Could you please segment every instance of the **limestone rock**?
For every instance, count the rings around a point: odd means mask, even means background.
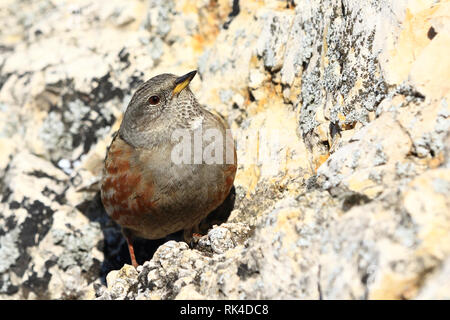
[[[90,283],[97,278],[103,256],[99,248],[102,240],[100,226],[96,222],[91,222],[74,208],[67,204],[64,195],[69,179],[63,172],[47,161],[25,152],[14,155],[3,179],[4,186],[1,207],[2,215],[0,221],[2,231],[0,237],[2,245],[0,249],[2,283],[1,296],[16,295],[23,298],[83,298],[87,294]]]

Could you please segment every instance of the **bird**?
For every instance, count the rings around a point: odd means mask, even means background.
[[[189,243],[197,235],[199,222],[225,201],[233,186],[237,167],[236,147],[229,126],[219,114],[209,111],[199,103],[188,85],[198,72],[195,70],[182,76],[166,73],[160,74],[151,78],[138,87],[125,110],[119,130],[113,135],[112,141],[107,150],[100,185],[101,201],[109,217],[121,226],[128,248],[132,265],[138,267],[134,251],[133,242],[136,237],[147,239],[159,239],[183,229],[184,240]],[[208,141],[206,134],[208,130],[213,133]]]

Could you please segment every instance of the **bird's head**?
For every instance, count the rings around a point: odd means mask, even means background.
[[[181,76],[177,76],[173,74],[160,74],[148,80],[139,87],[134,94],[125,112],[120,130],[120,134],[131,143],[137,146],[140,144],[140,140],[149,140],[147,139],[149,129],[158,130],[164,129],[164,126],[168,127],[181,118],[187,117],[194,112],[197,104],[194,96],[189,88],[189,84],[198,71],[193,71]]]

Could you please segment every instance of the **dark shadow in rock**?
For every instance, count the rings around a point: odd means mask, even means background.
[[[86,201],[77,206],[82,213],[91,220],[99,223],[103,233],[104,239],[102,248],[98,248],[104,253],[104,260],[102,263],[99,277],[104,285],[106,282],[106,275],[113,270],[119,270],[125,264],[131,264],[130,258],[126,242],[121,232],[120,226],[110,219],[105,210],[101,201],[100,192],[99,191],[91,201]],[[183,231],[181,230],[164,238],[155,240],[149,240],[135,237],[134,244],[135,253],[138,263],[142,264],[146,261],[150,260],[159,246],[170,240],[183,241]],[[205,235],[210,227],[216,224],[220,224],[226,221],[234,207],[235,197],[235,188],[233,186],[226,200],[216,209],[209,214],[200,224],[200,232]]]
[[[371,201],[371,199],[366,196],[366,195],[358,193],[352,193],[350,194],[345,196],[343,201],[342,208],[345,212],[351,209],[352,207],[362,205],[367,203]]]
[[[234,207],[236,195],[235,187],[233,186],[230,191],[227,197],[221,205],[209,214],[206,218],[202,220],[199,226],[200,232],[202,234],[206,234],[210,228],[214,225],[219,225],[227,221]]]
[[[104,257],[100,271],[100,279],[104,285],[106,282],[106,275],[113,270],[118,270],[123,267],[124,264],[131,264],[130,258],[126,242],[122,234],[120,226],[110,219],[105,210],[101,201],[100,192],[99,191],[91,201],[87,201],[77,206],[78,209],[91,220],[99,223],[103,233],[103,239],[104,239],[102,248],[98,248],[103,251]],[[168,240],[166,239],[150,240],[136,238],[134,244],[136,256],[138,263],[142,263],[150,259],[158,247]]]

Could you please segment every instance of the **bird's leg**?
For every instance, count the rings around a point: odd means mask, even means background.
[[[122,232],[127,242],[127,244],[130,256],[131,262],[133,266],[133,267],[137,268],[138,264],[135,256],[133,244],[133,236],[130,230],[124,228],[123,227]]]
[[[131,238],[126,237],[129,252],[132,265],[133,265],[133,267],[137,268],[138,264],[135,257],[134,249]]]
[[[184,230],[183,236],[186,243],[188,243],[192,248],[194,244],[198,242],[198,241],[202,236],[199,232],[199,225],[197,224],[192,227]]]

